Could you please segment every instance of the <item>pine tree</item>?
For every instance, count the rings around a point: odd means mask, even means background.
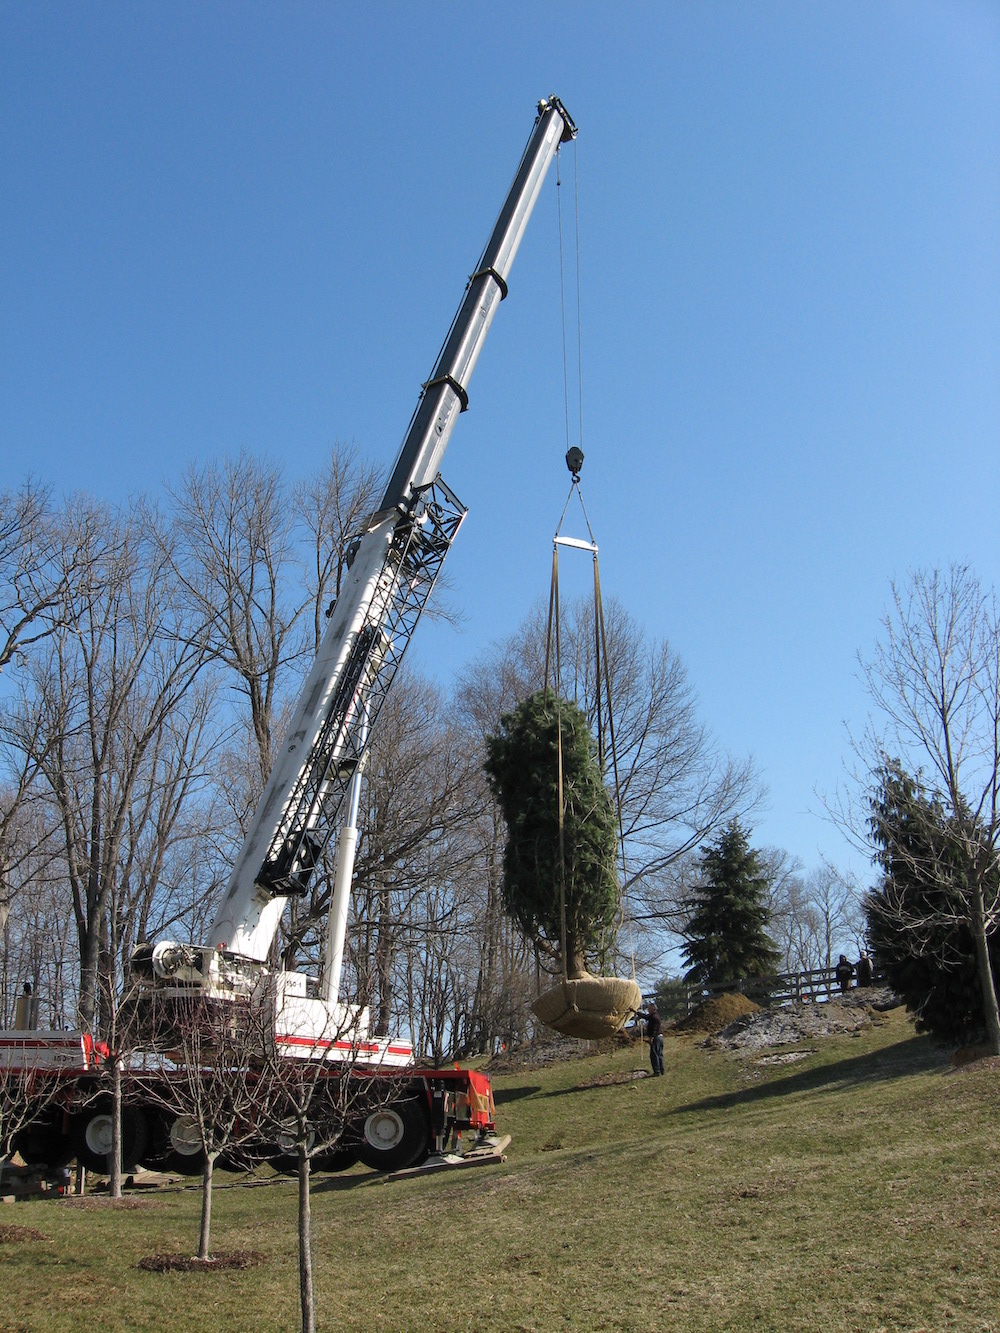
[[[776,969],[781,955],[766,933],[769,913],[765,902],[769,881],[756,853],[749,845],[749,831],[743,829],[737,819],[732,819],[714,843],[702,847],[700,862],[702,882],[698,892],[684,904],[688,914],[682,956],[689,969],[684,980],[690,984],[736,982],[752,976],[766,976]]]
[[[972,875],[970,852],[955,816],[915,778],[906,773],[896,760],[884,763],[871,802],[871,829],[883,875],[880,884],[866,895],[864,903],[869,945],[880,973],[916,1016],[917,1027],[946,1040],[967,1040],[980,1036],[984,1029],[983,1006],[974,939],[969,924]],[[1000,981],[1000,940],[994,933],[988,942],[993,976]]]
[[[602,776],[593,739],[584,713],[574,704],[548,690],[535,692],[502,719],[499,732],[488,739],[486,770],[507,824],[502,891],[506,910],[541,951],[554,959],[561,954],[562,918],[557,767],[557,740],[561,731],[563,756],[566,971],[570,978],[586,975],[586,960],[607,943],[618,909],[616,824],[613,805]]]

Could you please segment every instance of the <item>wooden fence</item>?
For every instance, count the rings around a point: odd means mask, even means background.
[[[804,971],[774,974],[764,977],[752,977],[720,983],[686,987],[686,1000],[688,1012],[707,999],[726,993],[742,993],[759,1005],[778,1006],[799,1001],[824,1003],[842,990],[835,976],[835,968],[831,966]],[[851,981],[851,987],[856,986],[856,981]]]

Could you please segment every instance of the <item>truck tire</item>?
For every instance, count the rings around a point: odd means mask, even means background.
[[[73,1117],[71,1124],[71,1136],[77,1161],[88,1169],[106,1175],[110,1169],[109,1159],[113,1128],[113,1112],[110,1098],[101,1097]],[[122,1170],[132,1170],[144,1155],[148,1138],[148,1124],[144,1112],[136,1106],[122,1105],[121,1144]]]
[[[299,1162],[296,1141],[296,1125],[291,1121],[278,1133],[276,1145],[278,1151],[269,1153],[266,1160],[276,1172],[287,1174],[297,1173]],[[312,1148],[316,1138],[315,1132],[311,1127],[308,1131],[308,1149]]]
[[[159,1170],[187,1176],[197,1176],[203,1173],[205,1165],[205,1154],[195,1119],[187,1115],[168,1115],[163,1118],[161,1129],[164,1152]]]
[[[64,1131],[64,1118],[61,1110],[54,1115],[44,1115],[18,1132],[11,1145],[27,1166],[54,1169],[65,1167],[74,1155],[73,1141]]]
[[[358,1162],[360,1154],[360,1145],[352,1143],[344,1146],[337,1145],[332,1148],[317,1154],[313,1162],[314,1169],[326,1173],[338,1173],[348,1170]]]
[[[417,1165],[427,1157],[430,1149],[430,1119],[422,1099],[410,1097],[379,1108],[369,1114],[361,1126],[360,1159],[369,1168],[380,1171],[394,1171]]]

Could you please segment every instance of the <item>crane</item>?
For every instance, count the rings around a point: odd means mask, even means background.
[[[414,1053],[408,1039],[371,1033],[367,1007],[342,1003],[339,996],[353,862],[359,787],[368,739],[467,510],[439,474],[454,426],[469,404],[468,385],[495,315],[508,290],[508,276],[545,178],[561,144],[576,138],[577,128],[558,96],[540,100],[533,129],[498,217],[415,408],[380,503],[358,537],[340,593],[328,611],[328,622],[205,942],[187,943],[166,939],[139,944],[129,960],[133,979],[165,1001],[200,996],[217,1003],[240,1001],[266,1007],[274,1040],[287,1058],[356,1064],[359,1058],[380,1075],[394,1074],[400,1078],[401,1104],[410,1102],[415,1081],[427,1096],[428,1114],[415,1131],[380,1120],[376,1142],[368,1143],[374,1163],[400,1164],[421,1136],[441,1143],[457,1124],[484,1130],[493,1126],[492,1097],[484,1075],[458,1070],[414,1073]],[[288,899],[305,895],[318,864],[335,836],[339,836],[322,978],[275,967],[269,961]],[[0,1064],[39,1049],[42,1032],[18,1041],[16,1032],[0,1036]],[[73,1039],[69,1051],[83,1050],[80,1077],[94,1077],[94,1051]],[[52,1034],[52,1043],[67,1047],[66,1034]]]

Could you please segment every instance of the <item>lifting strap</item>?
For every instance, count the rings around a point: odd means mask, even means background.
[[[557,785],[560,915],[563,980],[567,980],[567,949],[565,846],[564,814],[565,810],[561,713],[561,675],[562,671],[559,573],[559,547],[591,551],[593,559],[594,590],[595,720],[599,764],[603,774],[610,756],[622,878],[620,907],[622,924],[627,922],[629,930],[629,951],[633,980],[635,976],[634,945],[627,902],[627,866],[621,791],[611,694],[611,685],[599,568],[598,548],[582,496],[578,472],[574,472],[569,493],[554,537],[543,686],[547,690],[551,686],[555,698],[557,737]],[[561,535],[574,490],[579,500],[589,538],[585,540]]]

